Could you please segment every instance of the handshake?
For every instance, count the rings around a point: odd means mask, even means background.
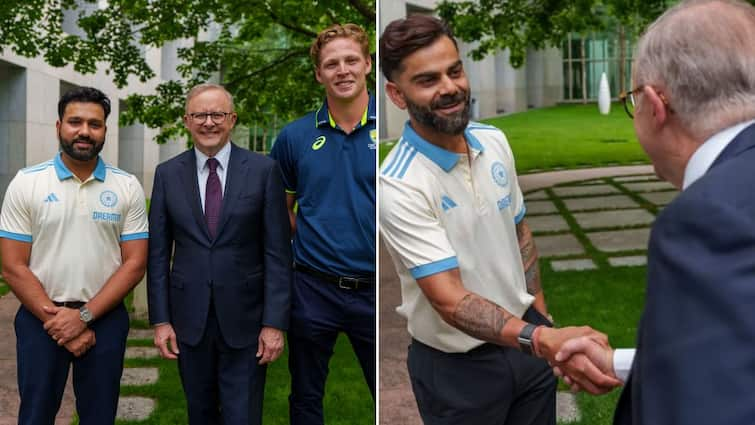
[[[547,360],[553,369],[555,375],[561,377],[575,391],[583,390],[591,394],[603,394],[623,384],[614,371],[614,351],[610,346],[606,335],[587,326],[576,327],[550,328],[542,326],[538,328],[533,342],[536,355]]]

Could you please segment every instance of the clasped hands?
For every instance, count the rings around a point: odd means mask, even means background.
[[[537,346],[537,354],[547,360],[554,370],[555,375],[563,378],[573,391],[583,390],[591,394],[604,394],[623,383],[615,375],[613,367],[613,350],[610,346],[606,335],[587,326],[577,327],[552,328],[544,327],[539,328]]]
[[[85,323],[81,320],[79,310],[65,307],[47,306],[43,306],[43,310],[50,316],[42,325],[51,337],[59,346],[63,346],[76,357],[80,357],[92,347],[96,344],[96,340],[94,331],[88,328]]]

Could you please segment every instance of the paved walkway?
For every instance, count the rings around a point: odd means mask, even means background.
[[[541,267],[550,267],[556,271],[582,268],[614,267],[613,258],[607,258],[609,252],[615,252],[619,261],[616,265],[644,265],[644,253],[637,253],[637,244],[643,250],[647,239],[647,231],[657,210],[670,201],[676,193],[667,183],[657,181],[650,165],[637,166],[612,167],[549,172],[519,177],[524,192],[528,210],[527,216],[542,256]],[[380,425],[421,425],[406,369],[406,348],[410,341],[405,322],[395,311],[401,300],[399,281],[389,255],[381,242],[379,246],[380,294],[379,318],[380,404]],[[568,394],[559,394],[559,418],[565,422],[579,413],[568,411],[574,400]],[[575,222],[580,238],[573,234],[575,228],[567,222]],[[633,244],[627,248],[620,246],[628,240]],[[633,256],[621,255],[622,251],[638,254]],[[598,258],[590,257],[589,252],[597,253]]]

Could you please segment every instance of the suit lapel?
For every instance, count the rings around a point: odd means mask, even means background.
[[[754,124],[747,127],[738,134],[726,147],[718,156],[711,166],[710,168],[712,169],[729,159],[733,158],[750,149],[755,147],[755,124]]]
[[[218,224],[216,240],[217,240],[230,216],[230,212],[235,208],[235,203],[238,199],[248,171],[246,164],[247,159],[245,155],[242,155],[241,148],[237,147],[235,144],[231,143],[231,151],[229,161],[228,170],[226,170],[226,177],[225,188],[219,223]]]
[[[196,158],[196,154],[192,148],[189,154],[185,156],[183,162],[183,170],[181,178],[184,188],[183,192],[186,196],[194,217],[202,232],[207,239],[210,239],[209,233],[201,206],[201,198],[199,192],[197,171]]]

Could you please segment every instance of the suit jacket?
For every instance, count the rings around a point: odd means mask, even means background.
[[[685,190],[658,216],[651,233],[648,252],[648,282],[645,307],[639,328],[637,350],[631,372],[618,404],[614,424],[671,425],[738,425],[755,423],[755,270],[755,148],[755,124],[741,132],[722,152],[705,175]]]
[[[280,169],[274,160],[232,145],[226,177],[222,208],[216,238],[210,238],[202,209],[197,179],[196,155],[193,148],[159,165],[156,170],[149,214],[150,230],[148,266],[148,295],[150,323],[171,322],[179,341],[195,346],[203,336],[211,298],[214,303],[218,324],[226,343],[237,349],[256,344],[261,326],[269,326],[283,330],[288,328],[292,277],[289,223]]]

